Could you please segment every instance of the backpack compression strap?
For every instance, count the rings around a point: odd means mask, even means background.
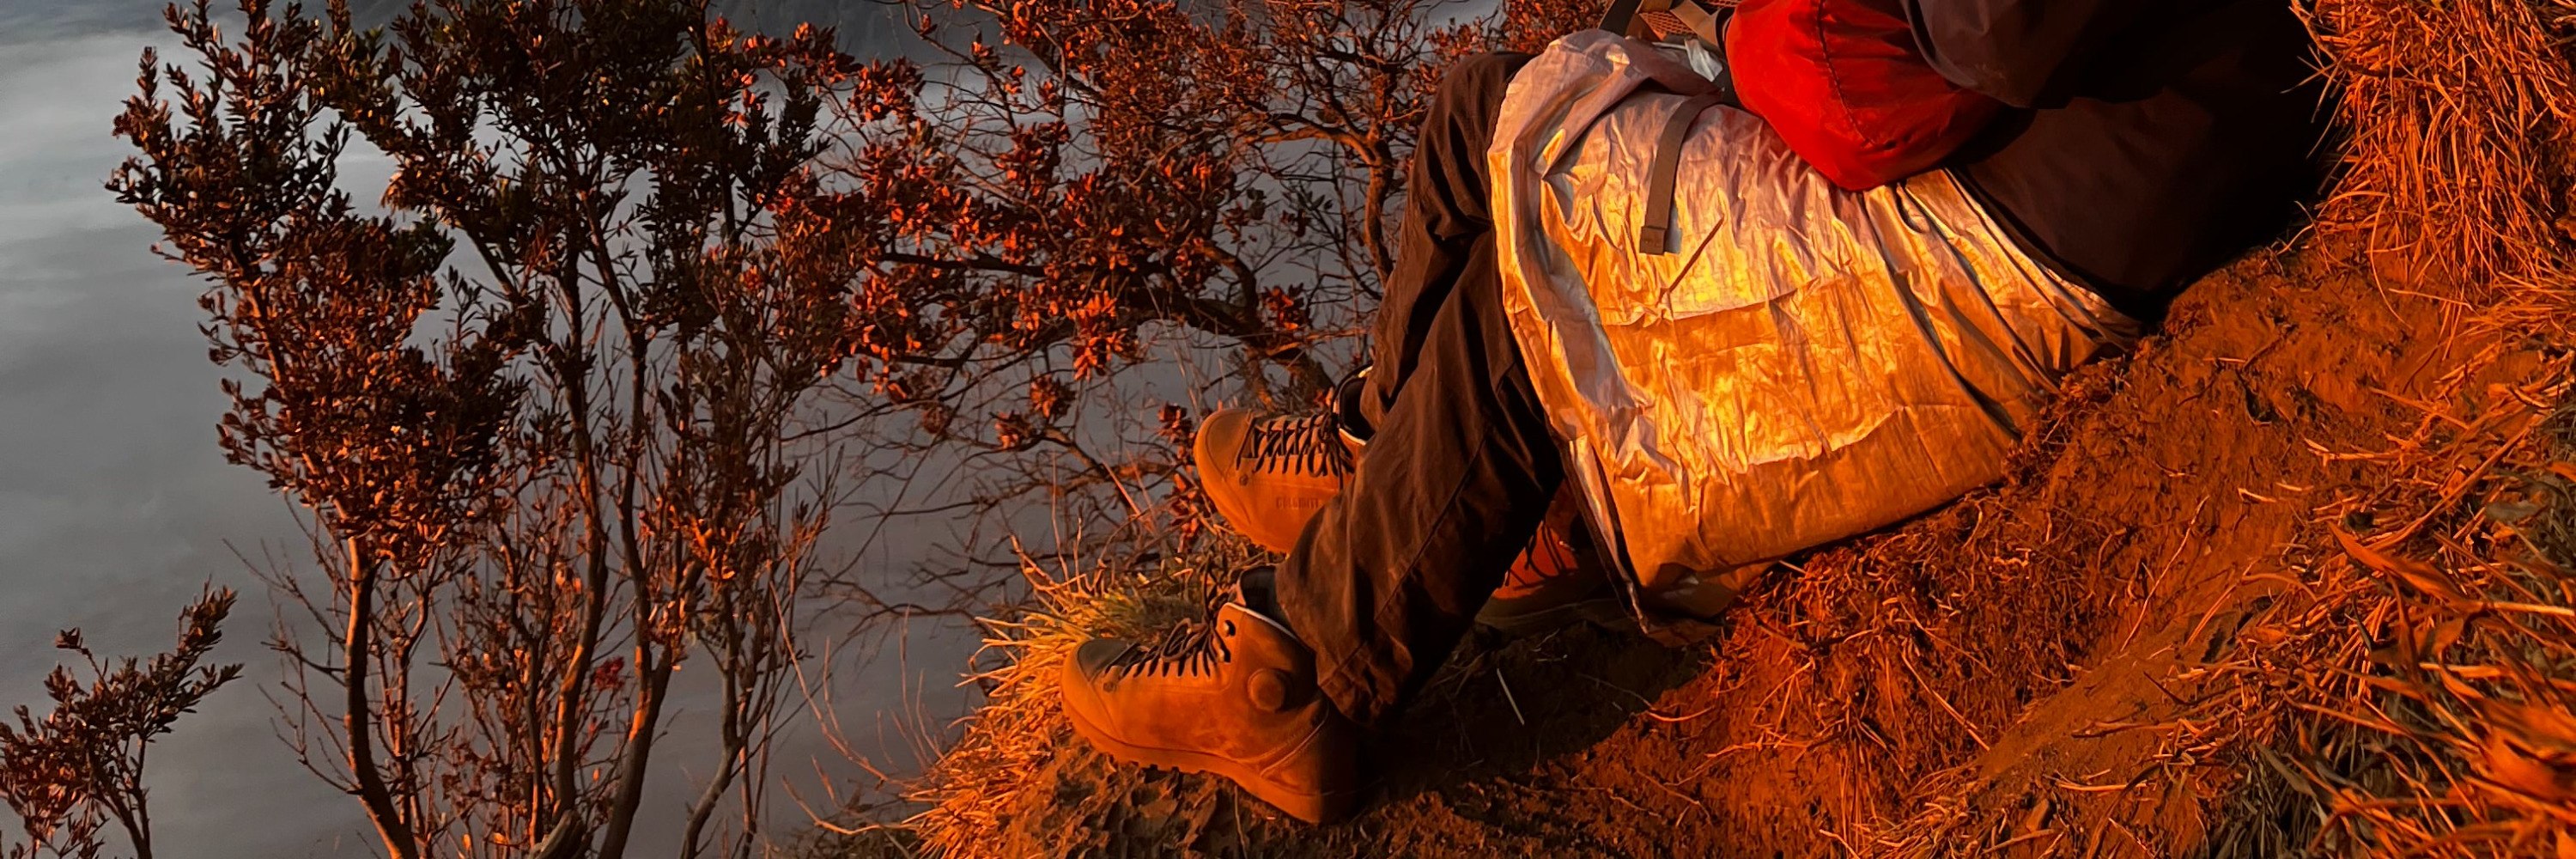
[[[1657,142],[1652,161],[1638,247],[1641,254],[1660,255],[1672,252],[1670,229],[1675,210],[1674,198],[1681,156],[1691,130],[1706,110],[1730,102],[1723,93],[1708,93],[1685,100],[1667,119]]]

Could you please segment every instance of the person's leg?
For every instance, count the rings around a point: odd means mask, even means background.
[[[1381,418],[1418,365],[1422,345],[1446,297],[1467,264],[1473,240],[1491,231],[1486,153],[1510,78],[1533,57],[1527,54],[1498,53],[1466,58],[1448,69],[1427,111],[1410,165],[1404,215],[1399,226],[1396,267],[1383,286],[1383,296],[1373,324],[1370,367],[1357,409],[1363,435]]]
[[[1307,526],[1276,580],[1276,601],[1299,638],[1316,651],[1319,684],[1344,714],[1364,724],[1380,720],[1402,703],[1445,658],[1537,529],[1562,475],[1560,464],[1504,316],[1491,236],[1487,151],[1510,78],[1530,59],[1529,55],[1493,54],[1463,60],[1449,68],[1424,120],[1412,164],[1396,265],[1377,313],[1370,368],[1357,410],[1369,447],[1350,482]]]
[[[1348,487],[1316,516],[1276,577],[1276,601],[1295,635],[1315,651],[1318,684],[1343,714],[1364,725],[1382,720],[1424,683],[1468,629],[1477,612],[1535,533],[1563,476],[1559,454],[1506,322],[1491,236],[1470,241],[1454,275],[1438,286],[1443,294],[1410,357],[1413,363]]]
[[[1410,182],[1397,238],[1397,257],[1375,317],[1370,369],[1338,387],[1330,416],[1269,415],[1253,409],[1222,409],[1208,416],[1197,434],[1191,451],[1206,498],[1231,529],[1267,549],[1287,553],[1314,514],[1349,482],[1355,456],[1419,361],[1423,340],[1464,265],[1473,239],[1492,229],[1485,201],[1486,148],[1510,77],[1531,58],[1527,55],[1492,54],[1462,60],[1450,67],[1428,109],[1409,168]]]
[[[1525,58],[1470,59],[1452,71],[1423,134],[1398,265],[1382,308],[1376,353],[1385,366],[1368,377],[1382,404],[1371,409],[1377,427],[1354,475],[1304,528],[1286,563],[1268,583],[1248,575],[1238,602],[1220,608],[1211,637],[1195,647],[1165,653],[1106,638],[1083,643],[1061,669],[1065,711],[1079,735],[1120,759],[1220,774],[1303,820],[1327,820],[1346,812],[1358,790],[1357,725],[1383,719],[1440,664],[1536,530],[1563,475],[1555,447],[1506,322],[1483,186],[1484,152],[1504,82]],[[1238,432],[1235,459],[1319,461],[1339,439],[1284,427]],[[1204,429],[1196,453],[1206,470],[1211,444]]]
[[[1527,54],[1491,54],[1463,60],[1448,69],[1424,120],[1412,164],[1395,270],[1388,279],[1374,328],[1371,365],[1358,411],[1369,446],[1349,484],[1309,522],[1276,579],[1276,601],[1299,638],[1317,651],[1318,680],[1342,713],[1364,724],[1384,718],[1437,668],[1538,528],[1562,471],[1504,316],[1492,243],[1486,153],[1510,78],[1531,59]]]
[[[1194,647],[1165,652],[1107,639],[1082,643],[1061,669],[1065,711],[1075,730],[1095,747],[1122,760],[1220,774],[1303,820],[1331,820],[1351,808],[1361,788],[1357,750],[1361,729],[1393,712],[1442,663],[1539,526],[1563,470],[1515,342],[1505,325],[1491,236],[1473,240],[1424,331],[1412,370],[1348,487],[1322,507],[1274,577],[1247,575],[1237,599],[1219,610],[1209,637]]]

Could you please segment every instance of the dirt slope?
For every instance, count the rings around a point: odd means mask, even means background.
[[[2280,574],[2326,537],[2311,512],[2326,501],[2366,492],[2375,470],[2338,452],[2375,449],[2400,428],[2461,343],[2445,303],[2361,278],[2328,251],[2254,256],[2196,286],[2137,353],[2079,375],[2049,426],[2029,443],[2010,482],[1901,528],[1806,558],[1750,597],[1719,640],[1684,652],[1588,628],[1524,642],[1474,642],[1372,755],[1384,776],[1370,812],[1340,827],[1300,828],[1211,779],[1117,768],[1070,741],[1038,768],[1046,799],[1004,811],[1012,854],[1056,856],[1756,856],[1992,852],[2038,855],[2185,855],[2245,846],[2207,843],[2208,816],[2228,797],[2196,795],[2175,773],[2176,714],[2201,691],[2197,668],[2226,654],[2248,619],[2272,606],[2293,578]]]

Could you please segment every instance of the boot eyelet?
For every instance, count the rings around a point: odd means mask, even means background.
[[[1223,624],[1223,633],[1229,637],[1237,635],[1237,630],[1235,622],[1231,620],[1226,620]]]

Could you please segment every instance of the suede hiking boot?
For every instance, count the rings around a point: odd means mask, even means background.
[[[1537,635],[1583,621],[1610,628],[1627,617],[1617,597],[1583,522],[1578,492],[1570,483],[1560,489],[1532,543],[1516,561],[1476,616],[1476,623],[1513,636]]]
[[[1288,553],[1309,520],[1349,482],[1356,465],[1356,442],[1346,437],[1333,414],[1304,417],[1266,417],[1247,409],[1222,409],[1205,419],[1193,444],[1193,454],[1206,496],[1229,527],[1268,551]]]
[[[1340,714],[1316,686],[1312,652],[1279,623],[1237,601],[1221,607],[1204,634],[1161,653],[1130,642],[1103,639],[1084,642],[1066,662],[1061,679],[1065,708],[1077,733],[1105,755],[1135,764],[1222,775],[1262,800],[1305,822],[1320,823],[1340,818],[1353,808],[1361,787],[1357,759],[1358,727]]]

